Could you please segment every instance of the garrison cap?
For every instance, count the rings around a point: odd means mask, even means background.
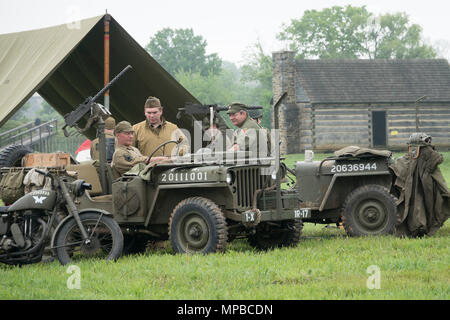
[[[105,129],[112,130],[116,129],[115,128],[116,122],[115,124],[115,119],[112,117],[108,117],[105,121]]]
[[[233,114],[242,111],[248,112],[247,110],[247,106],[245,104],[239,103],[232,103],[229,107],[227,114]]]
[[[145,103],[144,109],[145,108],[149,108],[162,107],[159,99],[155,97],[151,96],[149,97],[148,97]]]
[[[127,121],[122,121],[118,123],[115,128],[115,134],[122,132],[134,132],[132,125]]]

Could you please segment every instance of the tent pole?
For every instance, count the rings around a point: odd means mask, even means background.
[[[105,14],[104,19],[104,86],[105,86],[109,83],[110,63],[110,23],[111,17],[109,14]],[[109,104],[109,90],[105,92],[104,99],[104,105],[107,110],[109,110],[110,105]]]

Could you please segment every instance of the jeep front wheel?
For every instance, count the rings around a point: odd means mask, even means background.
[[[284,247],[294,247],[299,243],[303,227],[303,222],[297,219],[295,220],[287,220],[276,223],[261,223],[256,227],[255,234],[249,236],[248,239],[250,245],[255,248],[261,250],[267,250]]]
[[[398,220],[396,201],[398,200],[391,194],[387,188],[377,185],[365,185],[356,189],[347,196],[343,206],[343,225],[348,235],[353,236],[387,235],[394,233]]]
[[[219,207],[212,201],[208,199],[200,197],[192,197],[184,200],[179,203],[172,212],[169,224],[169,234],[171,245],[176,253],[209,253],[225,251],[227,240],[227,229],[225,219]]]

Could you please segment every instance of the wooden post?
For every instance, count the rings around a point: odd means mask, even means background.
[[[427,98],[427,96],[423,96],[416,100],[415,120],[416,128],[416,132],[419,132],[420,125],[419,122],[419,103]]]

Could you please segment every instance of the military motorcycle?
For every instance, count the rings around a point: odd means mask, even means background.
[[[18,265],[35,263],[41,261],[46,248],[50,242],[51,236],[51,248],[62,265],[87,258],[100,258],[108,260],[116,260],[121,255],[123,247],[123,236],[119,226],[107,211],[96,209],[87,209],[79,211],[75,205],[73,198],[81,195],[87,190],[91,189],[91,185],[82,180],[69,179],[69,175],[42,171],[38,169],[33,169],[38,173],[50,178],[52,187],[50,190],[42,189],[29,192],[9,206],[0,207],[0,262],[7,264]],[[65,213],[65,217],[61,218],[61,212]]]

